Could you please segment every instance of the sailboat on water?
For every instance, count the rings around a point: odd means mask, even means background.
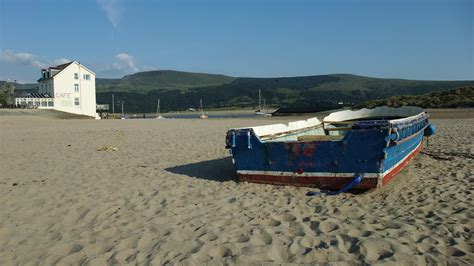
[[[126,101],[122,100],[121,105],[121,119],[129,119],[129,118],[126,114],[125,116],[124,107],[124,102]]]
[[[159,119],[163,119],[165,118],[161,115],[160,108],[160,99],[158,99],[157,102],[157,106],[156,117],[154,118]]]
[[[267,113],[266,108],[265,100],[262,96],[261,90],[259,88],[259,98],[258,103],[259,105],[258,110],[255,111],[255,115],[260,116],[271,116],[271,114]],[[263,106],[262,104],[263,101]]]
[[[200,99],[200,103],[201,115],[199,117],[202,119],[206,119],[209,117],[204,113],[202,99]]]

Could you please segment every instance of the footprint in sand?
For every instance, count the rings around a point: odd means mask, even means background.
[[[236,241],[238,243],[245,243],[249,241],[250,241],[250,237],[246,235],[242,235],[238,237]]]
[[[390,243],[381,239],[365,239],[367,240],[362,240],[362,241],[359,246],[360,248],[361,253],[365,256],[366,261],[382,260],[390,257],[393,256],[394,252]]]
[[[201,236],[198,238],[201,240],[203,240],[203,242],[210,241],[215,241],[218,237],[218,235],[212,232],[207,232],[205,233]]]
[[[303,229],[290,229],[289,228],[288,233],[293,236],[297,236],[302,237],[306,235],[306,234]]]
[[[358,238],[343,234],[339,235],[336,236],[336,237],[338,248],[341,250],[345,250],[349,253],[354,253],[359,251],[359,246],[357,245],[361,242],[360,241]]]
[[[201,249],[202,248],[202,244],[200,242],[199,244],[190,249],[189,252],[190,254],[194,254],[198,253]]]
[[[293,215],[287,212],[288,213],[282,213],[284,214],[274,216],[273,218],[278,221],[285,222],[291,222],[296,220],[297,218]]]
[[[320,224],[320,228],[322,232],[327,233],[337,230],[340,227],[336,224],[331,222],[327,222],[323,221]]]
[[[315,244],[314,239],[315,239],[314,237],[304,236],[305,237],[301,238],[300,242],[299,242],[301,246],[305,247],[306,248],[312,248]]]
[[[79,244],[73,244],[68,254],[68,255],[81,251],[83,248],[83,246]]]
[[[281,224],[281,222],[277,220],[272,219],[271,218],[269,222],[268,220],[268,225],[274,227],[280,226]]]
[[[232,252],[229,248],[221,246],[216,246],[209,250],[208,254],[213,257],[225,257],[232,256]]]
[[[58,241],[62,239],[62,233],[61,235],[60,231],[55,230],[50,232],[49,240],[51,240]]]
[[[137,251],[134,249],[128,249],[120,251],[113,255],[113,258],[119,263],[117,264],[129,263],[133,262],[136,258],[138,251]]]
[[[267,231],[262,231],[250,237],[250,243],[253,245],[258,246],[269,245],[272,243],[272,239],[271,235],[266,232]]]
[[[358,238],[361,237],[368,237],[372,235],[374,233],[371,231],[363,230],[351,229],[346,233],[350,236]]]
[[[201,253],[201,252],[208,255],[208,256],[216,258],[228,257],[233,255],[233,253],[231,249],[223,246],[221,245],[204,245],[199,253]]]
[[[314,231],[316,234],[323,233],[329,233],[338,229],[340,227],[336,224],[331,222],[323,221],[311,221],[310,224],[310,229]]]
[[[301,237],[306,235],[305,231],[305,227],[303,223],[294,221],[296,222],[289,222],[289,226],[285,228],[289,234],[295,236],[299,236]]]

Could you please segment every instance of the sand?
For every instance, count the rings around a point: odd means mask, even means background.
[[[283,187],[236,182],[232,165],[224,145],[226,128],[274,123],[277,119],[156,120],[64,120],[28,114],[3,116],[0,109],[0,255],[0,265],[21,265],[80,264],[93,265],[116,264],[201,264],[322,263],[327,262],[345,264],[376,263],[425,265],[440,264],[474,264],[472,229],[474,215],[473,202],[474,164],[473,117],[460,119],[432,119],[439,127],[438,134],[431,139],[425,154],[420,154],[386,187],[359,195],[345,194],[334,196],[305,196],[308,188]]]

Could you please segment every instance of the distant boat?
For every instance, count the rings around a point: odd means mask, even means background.
[[[202,100],[201,98],[200,103],[201,115],[199,117],[202,119],[206,119],[209,117],[205,114],[204,113]]]
[[[156,117],[154,118],[159,119],[163,119],[165,118],[161,115],[160,108],[160,99],[158,99],[157,102],[157,106]]]
[[[266,109],[265,100],[262,96],[261,91],[259,88],[259,98],[258,103],[259,105],[258,110],[255,111],[255,115],[260,116],[271,116],[271,114],[267,113],[265,109]],[[262,106],[262,102],[263,100],[263,104]]]
[[[129,119],[129,118],[126,114],[125,116],[124,107],[124,101],[122,101],[121,104],[121,119]]]
[[[281,124],[230,129],[226,136],[226,148],[231,149],[234,165],[240,181],[284,185],[318,187],[324,189],[370,189],[384,186],[421,150],[423,137],[434,135],[436,127],[429,122],[429,115],[419,107],[404,106],[400,108],[381,107],[352,111],[348,110],[332,113],[321,122],[316,118]]]

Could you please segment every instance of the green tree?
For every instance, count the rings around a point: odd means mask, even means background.
[[[14,103],[14,93],[16,88],[15,84],[9,82],[5,82],[2,87],[0,95],[0,104],[1,102],[3,106],[12,106]]]

